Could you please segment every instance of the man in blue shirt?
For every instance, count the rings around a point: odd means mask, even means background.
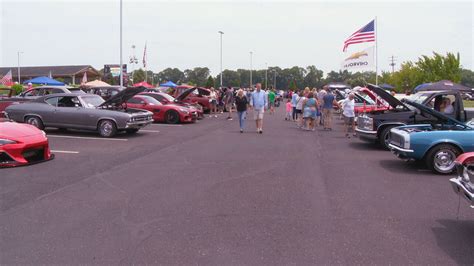
[[[256,86],[256,90],[252,93],[250,104],[251,110],[253,107],[254,117],[256,124],[257,132],[261,134],[263,133],[263,118],[264,110],[267,108],[268,104],[266,93],[262,90],[261,89],[261,84],[257,82]]]
[[[299,98],[298,93],[294,92],[293,93],[291,101],[292,111],[292,116],[294,122],[297,119],[296,114],[296,106]]]
[[[332,130],[332,113],[333,105],[338,105],[337,100],[336,102],[334,95],[330,92],[326,92],[328,93],[323,96],[323,101],[322,105],[324,129],[327,130]]]

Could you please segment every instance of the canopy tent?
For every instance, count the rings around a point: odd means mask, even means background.
[[[160,87],[175,87],[178,85],[174,83],[175,82],[169,81],[168,82],[161,84]]]
[[[471,88],[465,86],[460,84],[458,84],[448,80],[443,80],[433,83],[427,83],[419,85],[414,89],[415,92],[422,91],[431,91],[446,90],[465,91],[467,92],[471,91]]]
[[[381,84],[380,86],[382,89],[391,90],[395,88],[395,87],[389,84],[383,83],[385,84]]]
[[[56,80],[53,79],[45,76],[40,76],[42,77],[37,77],[23,82],[23,84],[28,84],[28,83],[44,85],[49,85],[64,86],[65,84]]]
[[[154,86],[144,81],[141,82],[133,84],[134,87],[140,87],[142,86],[146,88],[154,88]]]
[[[83,86],[88,87],[106,87],[111,86],[111,85],[103,81],[97,80],[93,80],[95,81],[86,82],[88,83],[83,84]]]

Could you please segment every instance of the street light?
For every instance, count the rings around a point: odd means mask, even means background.
[[[254,52],[250,51],[250,88],[252,88],[252,59],[253,53]]]
[[[18,74],[17,72],[18,76],[18,83],[21,84],[21,80],[20,67],[20,54],[24,53],[20,51],[18,51],[17,54],[18,72],[17,70]]]
[[[123,87],[123,69],[122,52],[122,12],[123,7],[122,0],[120,0],[120,77],[120,87]]]
[[[266,91],[268,88],[267,83],[267,81],[268,77],[267,79],[268,75],[267,73],[268,71],[268,65],[269,64],[265,63],[266,68],[265,69],[265,87]]]
[[[222,70],[223,55],[222,50],[223,49],[222,42],[222,36],[224,33],[225,32],[219,31],[218,32],[220,35],[220,87],[223,87],[223,83]]]

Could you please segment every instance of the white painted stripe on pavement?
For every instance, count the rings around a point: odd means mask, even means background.
[[[141,130],[138,132],[149,132],[154,133],[158,133],[161,131],[155,130]]]
[[[104,138],[86,137],[73,136],[59,135],[47,135],[48,137],[65,138],[77,139],[94,140],[98,140],[115,141],[128,141],[128,139],[110,138]]]
[[[80,152],[78,151],[68,151],[56,150],[52,150],[50,151],[54,153],[58,153],[73,154],[77,154]]]
[[[152,124],[147,126],[161,126],[176,127],[181,127],[184,125],[178,124]]]

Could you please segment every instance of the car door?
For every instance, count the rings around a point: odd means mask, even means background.
[[[58,122],[56,116],[57,103],[61,97],[53,96],[54,97],[49,97],[45,99],[45,106],[42,107],[40,112],[44,125],[51,126],[56,126]]]
[[[58,99],[57,106],[54,112],[55,118],[57,122],[58,127],[72,128],[76,128],[80,129],[87,128],[84,122],[84,114],[83,110],[84,108],[81,103],[77,96],[63,96]]]

